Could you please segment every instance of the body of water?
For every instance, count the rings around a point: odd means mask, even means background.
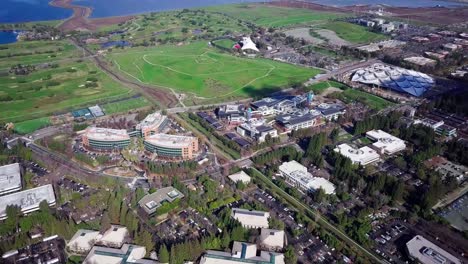
[[[118,16],[142,13],[154,11],[162,11],[186,8],[191,8],[214,5],[253,2],[259,2],[262,0],[75,0],[74,4],[89,6],[93,8],[92,18],[97,18],[113,16]],[[14,23],[34,21],[55,20],[67,18],[72,14],[72,10],[54,7],[48,5],[49,0],[1,0],[0,5],[0,23]],[[447,6],[464,5],[456,3],[432,0],[309,0],[312,2],[328,5],[339,6],[362,4],[386,4],[396,6],[423,7],[440,5]]]
[[[4,44],[13,43],[17,41],[17,39],[18,33],[13,31],[0,31],[0,44]]]

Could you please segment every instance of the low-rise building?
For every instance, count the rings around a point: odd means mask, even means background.
[[[83,263],[86,264],[97,264],[95,263],[104,264],[127,264],[131,263],[140,264],[157,264],[158,262],[149,259],[145,259],[146,251],[146,247],[130,244],[125,244],[118,248],[111,248],[98,246],[94,246],[89,253],[85,259]]]
[[[376,162],[380,160],[380,157],[378,153],[374,150],[366,146],[358,149],[349,145],[344,143],[344,144],[339,145],[333,150],[348,158],[352,161],[353,164],[359,164],[363,166]]]
[[[15,205],[21,207],[21,212],[25,214],[35,211],[39,209],[39,204],[44,200],[51,206],[56,204],[55,196],[53,188],[51,184],[38,187],[6,195],[0,197],[0,220],[7,219],[6,210],[7,206],[11,205]]]
[[[285,232],[282,230],[278,230],[272,229],[262,228],[260,233],[259,242],[262,247],[267,248],[270,250],[278,251],[282,249],[283,249],[285,241]]]
[[[122,149],[126,147],[130,144],[130,137],[125,129],[113,129],[92,127],[88,127],[82,135],[82,141],[84,146],[91,149],[101,151],[109,151]]]
[[[231,217],[235,219],[240,222],[243,227],[248,228],[268,228],[269,226],[268,220],[270,216],[270,212],[257,211],[245,209],[237,208],[232,208],[232,210]]]
[[[139,206],[149,215],[154,214],[159,207],[164,203],[171,203],[176,200],[185,197],[182,193],[173,187],[166,187],[161,189],[160,189],[153,193],[145,196],[138,202]]]
[[[427,58],[420,56],[414,56],[410,57],[404,58],[404,62],[405,61],[412,64],[420,66],[435,66],[437,63],[437,61],[429,58]]]
[[[448,124],[444,124],[442,125],[437,127],[435,131],[436,133],[436,134],[448,137],[452,137],[457,136],[457,129],[454,127],[447,125]]]
[[[12,163],[14,164],[5,165],[0,167],[0,195],[4,195],[10,193],[20,191],[22,188],[21,172],[19,163]]]
[[[444,121],[438,121],[428,118],[423,118],[425,119],[415,120],[414,122],[415,126],[416,124],[420,124],[431,128],[434,130],[436,130],[436,129],[444,124]]]
[[[199,264],[231,264],[242,263],[265,264],[285,264],[284,255],[280,253],[264,251],[259,251],[256,244],[250,244],[250,243],[234,241],[233,246],[231,252],[218,251],[208,250],[202,257]]]
[[[238,124],[246,121],[246,117],[245,115],[246,113],[244,105],[240,104],[236,104],[232,105],[224,105],[219,108],[217,112],[217,114],[218,118],[223,119],[227,119],[230,124]]]
[[[272,127],[273,126],[266,125],[261,122],[246,122],[237,127],[236,132],[243,136],[247,136],[255,139],[260,142],[264,142],[268,134],[271,137],[277,137],[278,135],[277,130]]]
[[[116,225],[112,225],[110,228],[101,235],[96,236],[96,244],[102,245],[108,247],[120,248],[124,243],[128,237],[129,233],[127,227],[123,226]]]
[[[301,129],[318,126],[318,125],[322,124],[321,117],[321,115],[307,112],[308,113],[302,113],[288,114],[280,115],[276,117],[276,121],[283,127],[284,127],[285,131],[291,131]]]
[[[315,108],[315,110],[319,111],[325,119],[330,120],[330,121],[338,119],[339,116],[345,114],[346,110],[345,106],[338,104],[332,104],[322,103]]]
[[[146,137],[144,141],[144,146],[147,151],[155,153],[159,156],[169,158],[191,159],[195,157],[195,156],[199,150],[198,138],[189,136],[184,136],[164,134],[155,134]]]
[[[394,136],[381,130],[374,130],[366,132],[366,136],[371,140],[375,142],[371,146],[381,154],[391,155],[400,151],[405,150],[406,146],[405,142],[397,137]]]
[[[411,259],[416,260],[424,264],[442,264],[440,263],[460,264],[462,263],[459,259],[425,238],[421,235],[417,235],[412,239],[406,243],[406,247],[409,255]]]
[[[452,52],[457,50],[461,47],[459,45],[452,43],[447,43],[443,45],[443,48],[448,51]]]
[[[318,177],[314,177],[311,173],[309,173],[306,167],[296,161],[292,160],[293,161],[285,162],[279,166],[279,172],[281,176],[285,178],[288,183],[304,191],[315,191],[322,188],[326,194],[331,194],[335,193],[335,187],[332,183],[327,180],[323,178]]]
[[[75,253],[85,253],[89,251],[92,247],[96,241],[99,235],[99,231],[81,229],[80,228],[70,240],[67,245],[68,250]]]
[[[229,179],[236,183],[239,181],[244,182],[242,183],[246,184],[250,183],[251,179],[251,178],[248,174],[243,171],[239,171],[241,172],[238,172],[228,176]]]
[[[381,31],[384,33],[389,33],[395,30],[395,26],[392,22],[388,22],[390,23],[383,24],[379,27],[381,27]]]

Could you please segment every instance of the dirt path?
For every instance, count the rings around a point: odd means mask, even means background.
[[[288,30],[284,32],[287,36],[291,36],[295,38],[298,38],[303,39],[308,42],[312,44],[321,44],[325,42],[324,40],[314,37],[310,35],[310,31],[311,29],[307,27],[303,27],[305,28],[297,28]]]

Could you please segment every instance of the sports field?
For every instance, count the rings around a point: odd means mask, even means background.
[[[264,93],[271,92],[295,84],[304,82],[319,73],[319,69],[305,68],[265,59],[249,59],[218,52],[215,48],[208,47],[207,42],[196,42],[189,45],[181,46],[162,46],[155,48],[125,50],[124,52],[109,53],[108,57],[118,69],[140,82],[163,87],[205,99],[214,99],[230,97],[252,97]]]
[[[109,115],[111,114],[125,112],[127,111],[145,107],[150,106],[150,102],[145,98],[143,97],[139,97],[137,98],[133,98],[116,102],[109,103],[102,105],[101,106],[105,113],[105,114]]]
[[[27,134],[32,132],[38,129],[48,126],[50,123],[50,121],[48,117],[41,117],[43,118],[34,119],[21,122],[17,123],[14,124],[14,131],[20,134]]]
[[[378,41],[383,40],[387,38],[385,35],[369,31],[366,27],[361,26],[345,22],[338,21],[329,22],[324,24],[317,25],[316,28],[326,29],[335,32],[338,37],[346,41],[353,43],[366,43]]]
[[[305,9],[291,8],[270,6],[261,4],[238,4],[234,5],[220,5],[206,8],[206,10],[224,13],[234,17],[254,23],[260,26],[275,27],[282,27],[300,24],[313,24],[328,20],[337,18],[343,15],[326,12],[321,12]]]

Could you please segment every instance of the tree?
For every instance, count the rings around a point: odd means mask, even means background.
[[[297,262],[297,257],[294,251],[294,247],[292,245],[288,245],[284,254],[285,259],[285,263],[292,264],[298,263]]]
[[[104,212],[101,218],[101,231],[104,232],[104,231],[109,229],[111,226],[111,221],[109,215],[107,211],[104,211]]]
[[[158,254],[159,262],[164,263],[169,263],[170,259],[169,252],[166,245],[164,244],[163,243],[160,247]]]
[[[402,181],[398,181],[394,186],[392,192],[392,200],[395,201],[402,201],[404,196],[405,190],[405,185]]]
[[[228,248],[230,244],[231,240],[230,235],[226,228],[223,230],[223,234],[221,240],[221,247],[224,249]]]
[[[146,253],[148,257],[149,254],[152,250],[154,246],[152,234],[149,232],[145,230],[144,230],[140,232],[135,240],[135,243],[138,245],[144,246],[146,249]]]

